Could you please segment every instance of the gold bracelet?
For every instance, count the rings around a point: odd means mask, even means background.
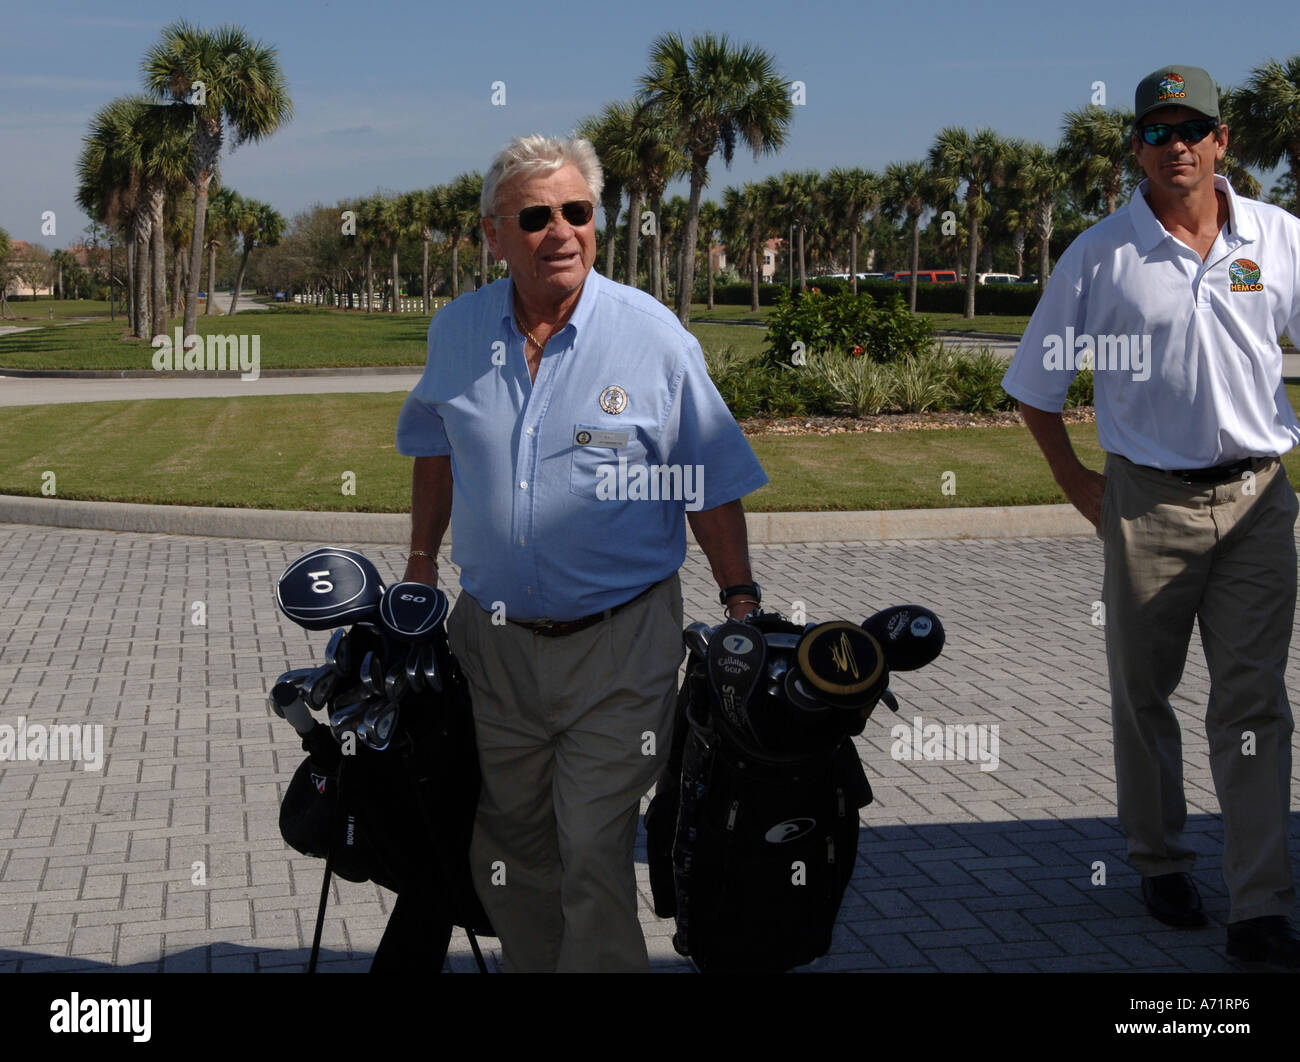
[[[436,561],[436,554],[432,554],[428,552],[420,550],[413,550],[408,553],[408,560],[417,557],[421,557]]]

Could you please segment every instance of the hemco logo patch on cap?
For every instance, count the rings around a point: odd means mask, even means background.
[[[1161,80],[1158,87],[1157,101],[1162,101],[1173,98],[1186,98],[1184,77],[1171,71],[1165,75]]]

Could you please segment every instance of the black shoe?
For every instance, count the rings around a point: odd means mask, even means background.
[[[1164,924],[1180,928],[1192,928],[1206,925],[1207,921],[1195,883],[1189,874],[1184,871],[1142,878],[1142,894],[1148,910],[1152,916]]]
[[[1227,951],[1229,956],[1242,960],[1267,963],[1289,970],[1300,969],[1300,934],[1291,920],[1281,915],[1258,917],[1228,924],[1227,932]]]

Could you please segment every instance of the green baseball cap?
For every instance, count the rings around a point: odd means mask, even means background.
[[[1160,68],[1142,79],[1135,92],[1135,124],[1140,124],[1147,114],[1162,107],[1183,106],[1199,112],[1207,117],[1218,118],[1220,114],[1218,92],[1215,82],[1207,71],[1198,67],[1182,65],[1168,65]]]

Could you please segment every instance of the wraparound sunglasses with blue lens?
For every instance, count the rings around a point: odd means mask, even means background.
[[[1220,124],[1217,118],[1190,120],[1175,124],[1157,123],[1140,126],[1138,132],[1143,142],[1151,146],[1162,146],[1169,143],[1175,131],[1183,142],[1189,145],[1196,144],[1216,130]]]
[[[517,218],[520,229],[526,232],[537,232],[547,227],[551,222],[554,210],[551,206],[542,204],[525,207],[517,215],[494,215],[498,218]],[[558,208],[566,222],[575,227],[584,225],[591,221],[594,214],[594,205],[588,201],[571,201],[563,204]]]

